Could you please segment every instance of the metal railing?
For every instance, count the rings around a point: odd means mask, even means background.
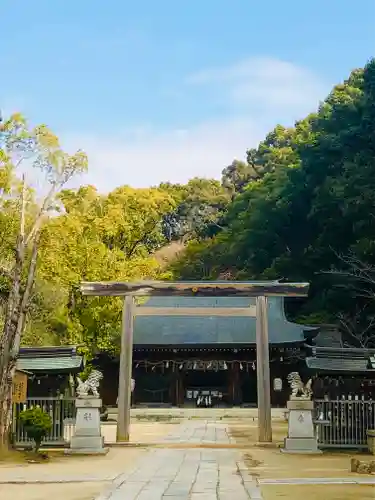
[[[43,441],[42,445],[45,446],[51,445],[56,446],[63,446],[69,443],[74,432],[75,426],[75,398],[47,397],[45,398],[28,398],[25,403],[18,403],[13,405],[13,423],[12,427],[13,441],[16,446],[23,446],[31,444],[32,440],[28,438],[21,425],[19,419],[19,414],[24,410],[38,406],[48,413],[52,420],[52,427],[49,433]]]
[[[315,400],[315,422],[319,448],[367,448],[367,429],[375,429],[375,401],[369,400],[337,399],[339,400]]]

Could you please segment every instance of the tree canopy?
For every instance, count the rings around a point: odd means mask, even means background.
[[[337,274],[325,272],[335,268],[341,270],[344,264],[342,256],[353,254],[362,262],[370,266],[375,265],[374,229],[375,163],[375,60],[371,60],[364,69],[355,69],[346,81],[336,86],[315,113],[296,123],[292,129],[278,125],[255,150],[248,151],[248,163],[258,175],[248,175],[246,187],[239,183],[238,194],[227,208],[223,231],[204,242],[191,242],[182,258],[174,265],[175,273],[182,278],[197,278],[204,268],[207,277],[214,278],[229,268],[237,278],[305,280],[312,282],[311,296],[298,313],[310,320],[332,321],[344,311],[353,315],[362,299],[357,293],[355,302],[347,282],[338,288]],[[245,165],[241,164],[238,179],[246,170]]]

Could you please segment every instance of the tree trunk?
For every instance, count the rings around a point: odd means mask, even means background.
[[[22,334],[25,326],[25,321],[30,299],[31,293],[34,285],[39,245],[41,234],[40,229],[36,234],[33,242],[30,261],[28,269],[26,285],[21,298],[18,311],[17,325],[12,346],[12,353],[14,358],[18,356],[20,347]]]
[[[34,438],[35,445],[34,450],[35,453],[37,454],[39,451],[41,447],[42,441],[42,437],[38,437],[40,438]]]
[[[3,336],[1,344],[0,357],[0,363],[1,367],[0,376],[0,447],[3,449],[8,447],[11,427],[12,401],[12,393],[13,381],[16,369],[16,358],[14,354],[13,345],[17,330],[17,311],[20,307],[16,307],[16,309],[12,311],[12,317],[9,323],[6,323],[3,332]],[[17,306],[19,306],[19,297],[18,302]]]
[[[7,370],[2,376],[0,386],[0,453],[5,450],[9,448],[11,426],[12,404],[12,381],[9,380]]]
[[[21,300],[20,292],[22,271],[24,260],[24,250],[23,243],[20,237],[17,246],[17,254],[11,289],[9,295],[5,321],[0,346],[0,446],[2,449],[7,448],[9,443],[11,419],[12,407],[12,388],[16,365],[16,361],[13,349],[14,340],[16,336],[18,321],[19,323],[19,312]]]
[[[0,447],[4,448],[8,447],[11,427],[12,401],[12,391],[13,381],[16,369],[16,362],[19,351],[30,295],[33,287],[37,263],[38,248],[40,237],[40,231],[36,234],[33,242],[25,289],[20,293],[22,269],[24,266],[24,248],[18,248],[17,252],[20,258],[17,259],[12,286],[9,297],[13,307],[6,312],[10,315],[5,322],[0,350]]]

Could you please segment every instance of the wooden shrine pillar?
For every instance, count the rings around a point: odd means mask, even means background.
[[[235,378],[236,376],[235,369],[235,365],[233,364],[229,366],[228,373],[227,381],[228,387],[228,402],[233,406],[235,405],[236,393],[236,382]]]
[[[179,371],[177,373],[176,386],[177,398],[176,396],[177,402],[177,406],[181,408],[184,404],[185,399],[184,392],[185,389],[183,379],[183,373],[185,372]]]
[[[234,363],[232,367],[232,373],[233,393],[233,406],[238,406],[240,403],[240,394],[241,390],[240,385],[240,380],[239,367],[238,363]]]
[[[134,299],[132,295],[127,295],[124,299],[122,323],[121,342],[120,364],[119,373],[118,408],[117,425],[116,442],[129,442],[130,420],[131,398],[132,393],[131,389],[132,371],[133,343],[134,304]]]
[[[175,403],[175,397],[176,391],[175,389],[176,385],[175,380],[175,376],[171,376],[169,380],[169,384],[168,397],[169,401],[173,406]]]
[[[268,299],[264,296],[258,296],[256,299],[256,346],[257,368],[257,383],[258,405],[258,436],[259,442],[272,442],[271,409],[270,384],[269,342],[268,335]]]

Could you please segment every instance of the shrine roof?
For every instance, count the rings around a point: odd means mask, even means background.
[[[321,373],[323,372],[330,373],[341,372],[354,373],[375,371],[375,349],[356,348],[348,347],[343,348],[329,347],[313,347],[311,348],[313,356],[306,357],[306,366],[313,371]]]
[[[335,358],[320,358],[310,357],[306,359],[306,364],[309,369],[319,372],[363,372],[368,371],[368,359],[364,358],[360,359],[355,359],[345,358],[341,359]]]
[[[136,316],[134,322],[134,346],[185,346],[226,344],[247,345],[256,343],[256,317],[215,315],[210,316],[194,315],[194,308],[247,308],[255,304],[255,298],[245,297],[152,297],[139,307],[156,307],[164,308],[179,307],[191,309],[191,314],[181,316],[169,315],[158,315]],[[305,341],[305,332],[317,329],[287,321],[285,314],[283,297],[268,297],[269,343],[274,344],[299,343]]]
[[[19,355],[16,366],[18,370],[22,370],[34,373],[38,372],[71,373],[77,372],[82,370],[84,366],[84,361],[83,357],[78,355],[75,346],[49,346],[47,347],[24,347],[20,349]]]

